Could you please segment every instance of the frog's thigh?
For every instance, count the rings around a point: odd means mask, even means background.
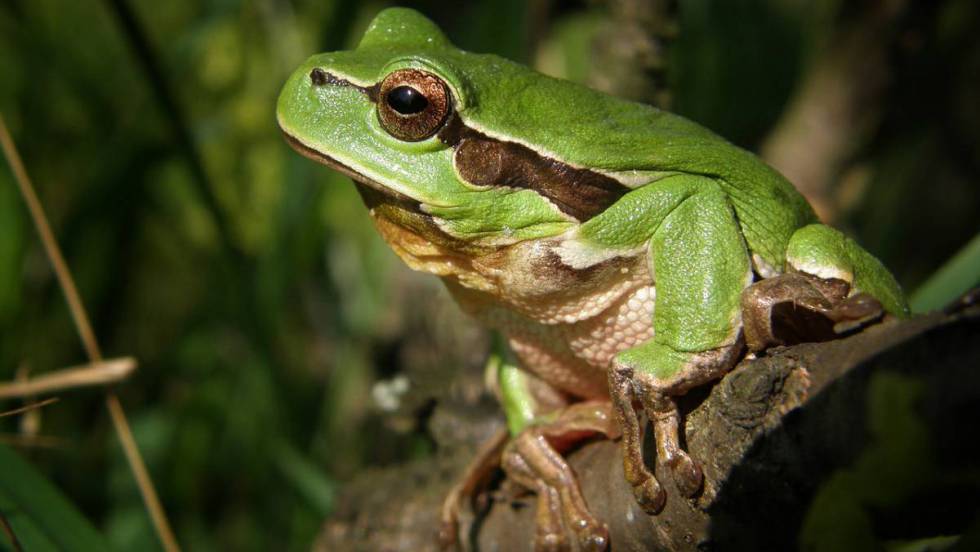
[[[620,354],[618,361],[632,368],[655,388],[681,394],[704,379],[691,372],[713,371],[710,365],[722,361],[717,351],[734,346],[737,341],[740,322],[740,293],[752,280],[751,266],[745,243],[726,195],[713,182],[709,183],[676,207],[664,220],[651,239],[651,256],[657,294],[654,324],[656,338]]]
[[[632,403],[639,401],[654,425],[659,462],[671,470],[680,492],[688,496],[697,492],[701,482],[701,471],[680,446],[680,416],[673,397],[685,393],[688,389],[717,378],[731,367],[739,355],[740,293],[751,281],[751,268],[745,244],[727,197],[712,181],[671,211],[651,239],[651,252],[657,292],[654,339],[619,354],[610,375],[610,390],[624,434],[624,467],[640,503],[653,513],[663,506],[663,489],[642,463],[639,429]]]
[[[889,313],[899,316],[908,315],[908,306],[899,286],[891,273],[883,266],[881,262],[839,231],[822,224],[812,224],[797,230],[791,238],[787,247],[786,258],[787,264],[793,269],[825,279],[837,279],[845,281],[855,289],[852,293],[865,292],[877,299]]]

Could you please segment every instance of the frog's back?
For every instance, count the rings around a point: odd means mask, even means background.
[[[488,62],[465,65],[466,80],[473,83],[477,98],[467,110],[467,121],[493,137],[518,141],[565,163],[598,170],[632,186],[642,185],[645,173],[680,172],[703,175],[715,179],[728,194],[750,250],[778,272],[782,270],[787,242],[795,230],[817,220],[812,208],[787,180],[753,154],[733,145],[702,126],[676,115],[643,104],[617,99],[576,84],[548,77],[494,56],[487,56]]]
[[[735,146],[706,129],[683,118],[642,104],[618,99],[568,81],[548,77],[525,66],[493,55],[475,54],[454,48],[431,22],[401,10],[387,10],[375,20],[356,51],[325,54],[331,68],[348,81],[367,87],[379,81],[392,64],[433,69],[449,83],[464,124],[491,138],[519,143],[542,155],[576,167],[597,170],[620,181],[627,189],[644,185],[667,172],[698,174],[715,179],[729,196],[750,250],[778,271],[783,267],[786,246],[794,230],[816,220],[812,210],[791,184],[755,156]]]

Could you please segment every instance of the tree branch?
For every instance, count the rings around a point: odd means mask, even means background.
[[[977,506],[948,477],[938,490],[918,481],[933,481],[934,473],[919,473],[920,478],[905,475],[904,457],[890,458],[864,476],[861,467],[882,447],[888,447],[889,419],[906,420],[892,412],[901,401],[881,399],[881,383],[894,375],[917,392],[912,413],[928,429],[930,470],[964,461],[963,443],[980,443],[980,430],[957,422],[980,414],[980,345],[980,307],[974,306],[952,315],[936,314],[905,321],[889,321],[843,340],[778,349],[763,358],[745,361],[706,393],[692,393],[685,399],[688,445],[692,454],[703,463],[705,491],[693,500],[680,498],[666,474],[658,473],[670,493],[664,512],[649,517],[638,508],[623,477],[619,444],[598,439],[569,455],[592,511],[609,525],[613,550],[768,549],[796,549],[812,524],[820,522],[819,499],[843,472],[851,478],[858,507],[867,504],[862,488],[891,492],[894,504],[877,502],[874,508],[891,516],[914,516],[920,535],[908,535],[909,523],[874,525],[874,535],[894,538],[956,534],[968,525]],[[326,523],[316,546],[322,550],[435,550],[439,503],[466,458],[440,458],[363,475],[348,487],[337,513]],[[468,550],[530,550],[533,534],[533,500],[503,496],[496,491],[488,508],[469,526]],[[901,474],[903,485],[880,485],[874,478]],[[916,493],[925,494],[929,500],[905,500]],[[932,515],[937,507],[946,514]]]

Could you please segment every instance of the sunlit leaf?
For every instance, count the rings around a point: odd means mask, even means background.
[[[977,234],[974,238],[918,288],[912,296],[910,301],[912,311],[917,313],[926,312],[943,308],[962,294],[980,283],[980,234]]]

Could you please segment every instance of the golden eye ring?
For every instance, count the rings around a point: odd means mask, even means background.
[[[415,69],[401,69],[393,72],[386,76],[379,86],[377,97],[377,113],[380,124],[389,134],[400,140],[412,142],[424,140],[434,135],[443,125],[447,119],[451,108],[449,88],[442,79],[430,73]]]

